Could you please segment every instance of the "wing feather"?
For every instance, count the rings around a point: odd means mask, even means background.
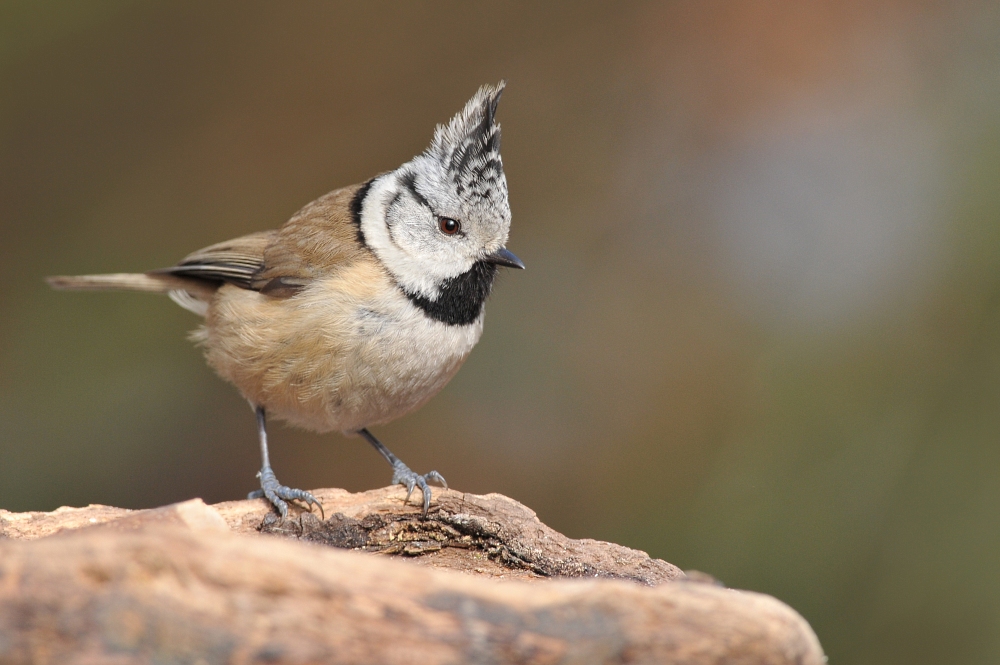
[[[212,245],[194,252],[183,259],[175,266],[153,271],[152,274],[170,274],[196,278],[211,281],[230,283],[245,289],[250,289],[253,278],[264,266],[264,254],[268,245],[272,243],[277,234],[276,230],[251,234]]]
[[[215,244],[192,253],[172,267],[151,271],[149,275],[166,274],[211,282],[232,284],[241,288],[258,291],[272,297],[290,297],[314,280],[329,276],[366,252],[360,240],[351,205],[361,186],[357,185],[332,192],[307,205],[278,230],[259,232]]]

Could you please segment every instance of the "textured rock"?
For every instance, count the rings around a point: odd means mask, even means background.
[[[790,608],[770,597],[691,580],[673,566],[626,548],[597,541],[569,539],[541,524],[530,510],[505,497],[440,492],[428,517],[402,503],[402,492],[388,488],[355,495],[333,489],[316,491],[330,518],[324,521],[308,513],[280,524],[260,501],[229,502],[212,508],[197,500],[149,511],[128,511],[100,506],[21,515],[0,511],[0,569],[0,662],[5,663],[591,663],[823,663],[822,650],[807,623]]]

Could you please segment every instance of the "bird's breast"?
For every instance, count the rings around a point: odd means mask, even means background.
[[[251,402],[264,406],[270,415],[315,431],[352,431],[391,420],[421,406],[452,378],[479,339],[482,331],[482,316],[467,325],[450,325],[433,319],[410,301],[380,269],[363,263],[332,278],[315,283],[293,297],[280,299],[233,287],[223,287],[211,307],[207,321],[206,355],[219,374],[236,385]]]

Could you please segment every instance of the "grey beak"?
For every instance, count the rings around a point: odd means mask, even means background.
[[[521,269],[525,269],[525,266],[520,259],[506,248],[503,248],[491,254],[485,256],[483,260],[489,263],[504,266]]]

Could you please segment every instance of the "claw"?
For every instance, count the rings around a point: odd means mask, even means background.
[[[287,501],[299,501],[305,504],[307,509],[311,512],[313,503],[319,507],[322,516],[325,521],[325,512],[322,505],[311,493],[298,489],[290,488],[279,483],[271,467],[265,467],[257,474],[261,481],[261,489],[249,493],[248,499],[266,498],[278,511],[283,520],[288,517],[288,506]]]
[[[425,515],[428,511],[432,495],[431,489],[427,481],[429,480],[439,483],[447,488],[447,483],[441,474],[434,470],[424,475],[416,474],[403,463],[397,460],[394,464],[393,484],[402,484],[408,491],[403,505],[408,504],[415,487],[419,487],[422,494],[422,507]]]
[[[444,477],[440,473],[435,470],[433,470],[424,475],[426,480],[436,482],[442,485],[446,489],[448,489],[448,485]]]

